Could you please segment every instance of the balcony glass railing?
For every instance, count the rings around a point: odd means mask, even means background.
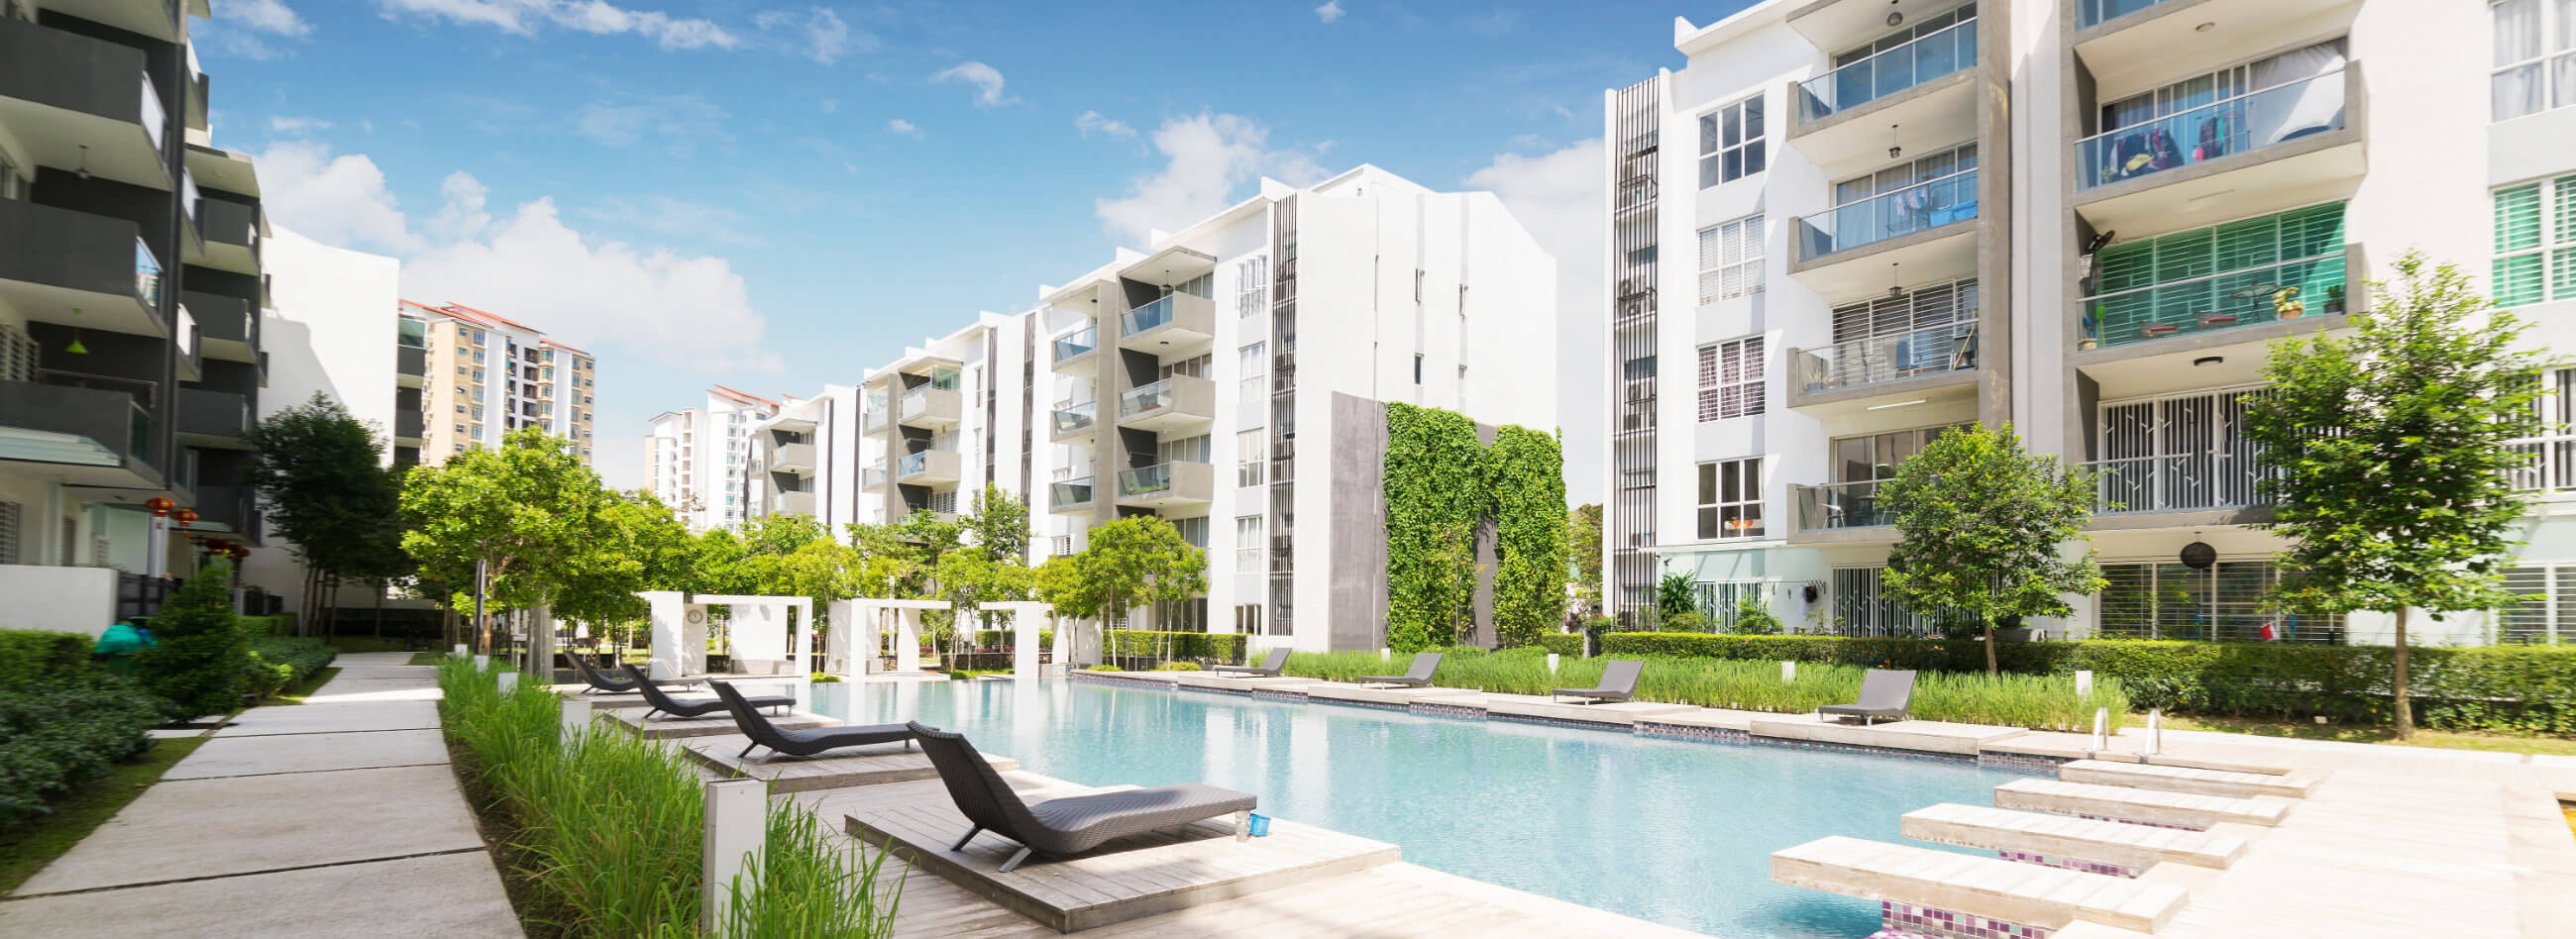
[[[2345,257],[2340,255],[2286,262],[2144,287],[2086,298],[2082,340],[2113,346],[2296,318],[2312,312],[2329,315],[2345,312]]]
[[[863,488],[872,488],[881,487],[887,482],[887,468],[881,463],[867,466],[862,470]]]
[[[1810,393],[1877,384],[1976,368],[1976,324],[1971,320],[1903,333],[1866,338],[1814,350],[1801,350],[1794,365],[1803,391]]]
[[[1802,218],[1805,257],[1813,259],[1978,217],[1978,171],[1971,169],[1835,208],[1824,214]]]
[[[926,472],[930,451],[921,451],[906,455],[899,465],[899,476],[908,477]]]
[[[162,99],[149,74],[145,72],[140,75],[140,120],[157,153],[166,151],[164,136],[168,118]]]
[[[1097,402],[1084,402],[1077,404],[1067,405],[1053,410],[1053,419],[1054,434],[1061,435],[1078,432],[1093,427],[1096,422]]]
[[[2094,474],[2097,493],[2096,515],[2239,509],[2271,505],[2258,492],[2258,482],[2269,471],[2250,444],[2238,443],[2239,450],[2107,459],[2080,464]]]
[[[1891,526],[1894,512],[1880,501],[1877,490],[1885,483],[1882,479],[1792,487],[1801,530],[1807,531]]]
[[[2119,128],[2079,141],[2077,157],[2078,189],[2087,189],[2164,172],[2339,129],[2345,125],[2345,76],[2340,70],[2254,91],[2143,123]]]
[[[1119,492],[1122,498],[1170,491],[1173,478],[1170,464],[1166,463],[1121,471],[1119,475]]]
[[[1171,378],[1165,379],[1122,393],[1120,398],[1119,415],[1121,419],[1170,406],[1175,401]]]
[[[924,415],[928,409],[930,386],[924,386],[912,390],[903,395],[900,404],[900,415],[907,420]]]
[[[1059,507],[1067,507],[1091,504],[1095,498],[1094,487],[1094,477],[1083,478],[1052,483],[1050,487],[1050,504]]]
[[[163,289],[162,268],[148,245],[139,236],[135,244],[136,248],[135,259],[136,295],[146,306],[157,310]]]
[[[2089,28],[2120,17],[2161,4],[2167,0],[2078,0],[2078,28]]]
[[[1816,121],[1963,70],[1976,62],[1977,21],[1972,18],[1945,29],[1933,32],[1800,84],[1802,120]]]
[[[1053,341],[1053,361],[1058,364],[1091,352],[1097,348],[1097,327],[1087,327],[1079,331]]]
[[[1174,300],[1172,295],[1167,295],[1152,302],[1129,311],[1124,316],[1124,335],[1133,336],[1170,324],[1174,318]]]

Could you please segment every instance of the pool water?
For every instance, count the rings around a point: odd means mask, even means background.
[[[965,733],[980,750],[1014,757],[1029,771],[1092,785],[1200,782],[1256,793],[1265,814],[1400,844],[1406,860],[1442,871],[1718,936],[1859,939],[1881,925],[1875,902],[1777,884],[1769,878],[1769,853],[1832,834],[1901,842],[1900,815],[1940,801],[1990,804],[1992,787],[2026,774],[1956,761],[1800,749],[1776,745],[1678,741],[1551,725],[1422,717],[1398,711],[1048,679],[1040,682],[923,682],[814,685],[814,711],[856,723],[915,721]]]

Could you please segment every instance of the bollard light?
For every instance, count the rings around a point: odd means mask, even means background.
[[[1783,683],[1794,683],[1796,671],[1796,661],[1781,661],[1781,679]]]
[[[1546,657],[1548,669],[1553,676],[1558,670],[1560,655],[1557,653],[1548,653]]]
[[[2145,755],[2153,756],[2161,754],[2161,713],[2159,708],[2150,711],[2148,719],[2148,738],[2144,751]]]
[[[2109,728],[2108,709],[2099,707],[2095,716],[2093,733],[2094,739],[2093,749],[2097,752],[2108,751]]]
[[[702,845],[701,929],[712,934],[720,931],[731,906],[737,877],[747,877],[759,864],[765,849],[766,834],[767,782],[755,779],[710,780],[704,787],[705,832]],[[757,884],[745,882],[740,892],[742,896],[756,896]]]
[[[559,721],[559,743],[568,744],[579,734],[587,730],[591,722],[593,709],[590,701],[575,698],[564,700],[561,705]]]
[[[2079,698],[2091,696],[2093,687],[2093,672],[2089,670],[2080,670],[2075,673],[2075,692]]]
[[[458,658],[465,658],[468,654],[468,647],[464,644],[460,643],[454,645],[450,656]]]
[[[514,671],[506,671],[498,674],[497,679],[497,687],[500,693],[506,696],[514,691],[521,675]]]

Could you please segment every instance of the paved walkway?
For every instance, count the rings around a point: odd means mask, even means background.
[[[0,936],[305,936],[520,936],[517,920],[455,780],[437,726],[435,669],[408,665],[409,652],[339,655],[340,673],[303,704],[247,709],[99,829],[0,901]]]

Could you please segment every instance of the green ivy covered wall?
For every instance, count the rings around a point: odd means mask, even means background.
[[[1494,620],[1503,645],[1535,645],[1562,614],[1564,571],[1568,556],[1563,519],[1566,511],[1560,443],[1552,435],[1516,426],[1501,427],[1491,449],[1481,444],[1474,421],[1455,412],[1391,402],[1387,411],[1387,443],[1383,465],[1387,561],[1388,645],[1398,651],[1415,651],[1453,644],[1471,626],[1477,575],[1476,536],[1489,524],[1495,536]]]

